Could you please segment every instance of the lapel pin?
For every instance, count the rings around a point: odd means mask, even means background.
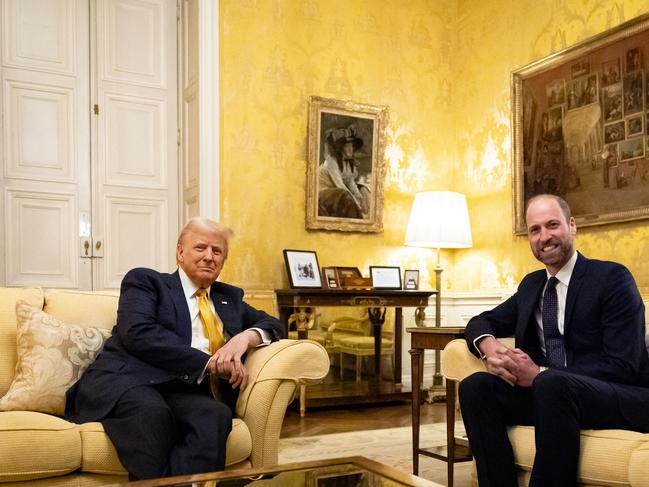
[[[227,305],[228,304],[227,301],[222,300],[221,303],[222,304]]]

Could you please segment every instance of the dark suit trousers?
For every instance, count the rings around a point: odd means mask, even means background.
[[[116,448],[120,460],[129,473],[129,478],[133,480],[199,473],[221,470],[225,467],[226,441],[232,427],[232,412],[229,406],[214,399],[209,389],[209,376],[199,385],[173,381],[158,385],[134,387],[123,395],[109,415],[101,421],[106,432]]]
[[[513,451],[507,433],[507,425],[531,425],[535,427],[536,454],[530,484],[534,487],[555,487],[572,486],[576,484],[579,458],[581,429],[633,429],[632,425],[622,416],[614,390],[608,383],[588,377],[555,370],[548,370],[539,374],[530,388],[512,387],[497,376],[484,372],[478,372],[460,382],[459,392],[462,415],[470,445],[475,458],[480,487],[502,487],[517,486]]]

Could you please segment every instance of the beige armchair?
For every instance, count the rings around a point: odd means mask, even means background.
[[[649,486],[649,435],[625,430],[583,430],[581,434],[581,448],[578,485],[595,486]],[[447,345],[443,352],[441,364],[442,373],[446,379],[458,382],[476,371],[485,370],[483,362],[470,352],[464,340],[454,340]],[[516,426],[509,429],[508,434],[513,447],[520,485],[527,485],[535,456],[534,428],[529,426]]]

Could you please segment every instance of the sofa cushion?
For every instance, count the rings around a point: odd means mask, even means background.
[[[92,422],[79,425],[82,443],[82,451],[81,468],[83,472],[107,474],[125,474],[127,473],[118,458],[117,453],[111,441],[105,432],[101,423],[97,422]]]
[[[649,434],[635,432],[623,430],[583,430],[581,434],[579,478],[580,483],[608,485],[629,485],[629,463],[635,449],[649,441]],[[517,465],[524,470],[531,471],[535,455],[534,428],[530,426],[517,426],[508,429],[509,437],[515,452],[515,460]]]
[[[81,461],[81,438],[76,425],[57,417],[37,412],[18,411],[0,412],[0,482],[19,481],[63,475],[79,468]]]
[[[87,292],[71,290],[63,290],[51,289],[45,291],[43,310],[58,319],[70,323],[76,323],[82,326],[93,326],[112,329],[116,323],[118,296],[117,292]]]
[[[17,357],[16,346],[16,318],[15,305],[18,300],[22,300],[37,308],[42,309],[43,303],[43,291],[39,288],[0,288],[0,393],[0,397],[4,395],[11,385],[14,376]]]
[[[83,472],[107,474],[126,474],[125,470],[118,458],[116,450],[105,432],[101,423],[97,422],[91,422],[79,425],[82,442],[82,451],[81,468]],[[245,423],[240,418],[234,418],[231,432],[227,440],[226,453],[226,466],[230,466],[248,459],[252,451],[252,443],[250,431]]]
[[[65,393],[73,383],[77,381],[88,366],[96,359],[110,333],[107,329],[67,324],[20,300],[16,305],[16,314],[18,323],[17,334],[17,343],[18,359],[14,380],[8,392],[0,400],[0,410],[7,411],[12,410],[38,411],[63,416],[65,405]]]

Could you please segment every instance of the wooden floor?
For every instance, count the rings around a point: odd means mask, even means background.
[[[282,438],[308,436],[353,431],[389,428],[403,426],[411,426],[411,403],[399,403],[392,405],[368,406],[350,406],[346,407],[307,409],[305,417],[301,419],[298,411],[293,408],[287,410],[281,434]],[[427,424],[445,421],[445,403],[437,403],[433,404],[423,403],[421,407],[421,424]]]

